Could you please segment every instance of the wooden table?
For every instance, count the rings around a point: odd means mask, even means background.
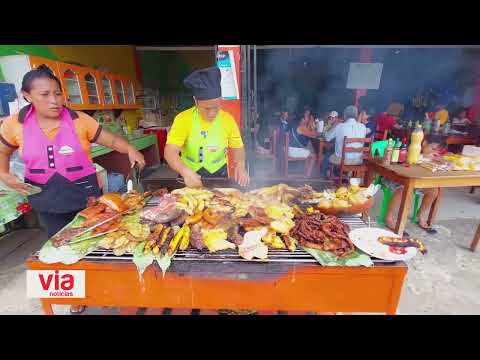
[[[446,141],[447,145],[475,145],[477,142],[476,138],[471,136],[453,135],[449,135]]]
[[[414,189],[431,188],[440,188],[439,196],[432,206],[428,221],[431,226],[437,213],[441,196],[442,188],[480,186],[480,172],[472,171],[442,171],[432,172],[418,165],[413,165],[409,167],[402,165],[394,165],[384,166],[372,160],[367,160],[367,165],[368,169],[367,176],[367,184],[372,183],[375,173],[383,177],[403,185],[404,187],[403,193],[395,230],[396,234],[403,234],[405,227],[412,200]]]
[[[105,261],[83,259],[74,265],[52,264],[43,264],[33,255],[27,261],[27,268],[34,270],[85,270],[86,299],[45,298],[41,299],[44,314],[53,315],[52,304],[121,307],[132,307],[215,310],[219,309],[271,311],[366,312],[396,313],[407,268],[403,262],[376,265],[370,268],[360,267],[323,267],[317,264],[287,263],[210,263],[198,261],[174,261],[163,279],[161,271],[157,265],[151,266],[145,271],[143,282],[140,282],[136,266],[130,261],[109,260]]]

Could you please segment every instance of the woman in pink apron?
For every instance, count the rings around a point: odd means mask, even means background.
[[[43,192],[29,197],[29,201],[40,217],[47,230],[48,236],[52,236],[72,220],[78,211],[85,208],[89,196],[100,196],[95,167],[89,155],[89,144],[94,142],[128,155],[131,163],[138,163],[141,168],[145,165],[144,156],[124,139],[106,131],[87,114],[74,111],[64,106],[64,99],[59,79],[44,65],[25,74],[22,83],[22,91],[25,98],[30,104],[4,121],[0,130],[0,181],[19,192],[25,194],[28,186],[19,182],[17,178],[9,173],[9,158],[17,148],[25,164],[25,182],[40,187]],[[87,132],[81,131],[83,124],[77,123],[82,121],[93,126],[96,131],[90,139]]]

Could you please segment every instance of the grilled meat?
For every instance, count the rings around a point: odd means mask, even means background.
[[[68,243],[70,238],[80,233],[86,229],[82,228],[69,228],[55,235],[51,238],[52,244],[55,247],[59,247],[64,245]]]

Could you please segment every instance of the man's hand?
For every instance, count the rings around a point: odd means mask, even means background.
[[[249,184],[250,180],[249,176],[245,169],[243,167],[241,168],[235,168],[235,181],[241,186],[246,186]]]
[[[146,164],[143,154],[141,153],[132,146],[130,146],[128,150],[128,156],[132,167],[137,163],[140,169],[144,168]]]
[[[27,184],[20,182],[18,178],[16,176],[9,173],[4,173],[0,174],[0,181],[2,182],[10,188],[18,193],[26,196],[30,194],[30,188]]]
[[[186,187],[194,188],[203,187],[203,184],[201,180],[201,176],[196,173],[192,170],[188,169],[182,175],[184,179]]]

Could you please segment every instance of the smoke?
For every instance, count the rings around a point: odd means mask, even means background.
[[[333,110],[342,113],[344,108],[354,102],[355,91],[346,88],[349,66],[351,62],[360,62],[360,48],[319,48],[257,49],[258,69],[258,103],[260,113],[271,113],[286,105],[295,106],[299,112],[307,105],[311,106],[317,114]],[[380,62],[384,64],[379,90],[368,90],[367,96],[362,98],[362,103],[378,112],[384,111],[390,102],[397,101],[407,105],[416,94],[432,89],[434,92],[442,94],[447,90],[457,94],[457,100],[462,97],[466,83],[473,73],[473,62],[476,56],[461,48],[372,48],[372,62]]]

